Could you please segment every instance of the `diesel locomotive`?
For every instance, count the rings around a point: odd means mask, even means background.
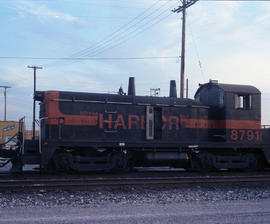
[[[106,171],[118,169],[131,170],[135,166],[168,166],[193,170],[232,169],[247,169],[258,170],[268,166],[270,162],[270,129],[261,125],[261,92],[253,86],[224,84],[213,81],[200,85],[195,95],[195,99],[177,98],[175,81],[170,81],[170,91],[168,97],[147,96],[136,96],[135,91],[135,78],[130,77],[127,95],[120,87],[118,94],[108,94],[58,91],[36,91],[33,98],[40,103],[40,135],[38,139],[30,140],[25,140],[21,121],[21,128],[15,137],[18,141],[13,148],[7,149],[3,143],[0,149],[0,157],[4,158],[6,162],[2,162],[2,166],[11,161],[13,165],[12,170],[16,172],[21,171],[23,166],[27,164],[38,164],[41,170],[74,171]]]

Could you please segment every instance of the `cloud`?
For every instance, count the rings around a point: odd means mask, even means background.
[[[189,18],[193,24],[194,23],[201,25],[201,26],[209,28],[209,25],[211,25],[211,29],[215,28],[216,29],[223,29],[235,23],[235,19],[242,3],[240,2],[206,2],[202,2],[202,1],[197,3],[187,12],[188,16],[188,20]]]
[[[270,5],[269,3],[265,4],[267,3],[263,4],[262,10],[262,12],[263,10],[262,15],[258,16],[255,21],[258,24],[269,26],[270,24]],[[267,27],[268,29],[270,28],[268,27]]]
[[[102,90],[102,85],[97,81],[95,76],[88,75],[84,72],[77,70],[73,70],[73,69],[65,74],[62,73],[64,72],[59,72],[50,74],[49,75],[50,71],[47,71],[44,75],[39,77],[39,89],[47,91],[48,90],[59,90],[66,91],[87,92],[101,92]]]
[[[27,72],[27,70],[26,69],[11,67],[13,66],[6,66],[0,70],[2,75],[0,79],[2,81],[0,82],[8,83],[17,88],[32,88],[33,78],[32,71]]]
[[[45,4],[39,5],[35,3],[27,1],[18,1],[15,7],[19,14],[20,18],[23,18],[28,14],[38,17],[40,19],[51,19],[60,20],[68,22],[74,22],[78,21],[78,19],[71,15],[66,13],[61,12],[51,9],[46,5]]]

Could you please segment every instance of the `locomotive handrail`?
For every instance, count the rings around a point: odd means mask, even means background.
[[[20,148],[21,150],[21,152],[19,153],[24,154],[24,143],[25,139],[24,132],[24,126],[23,128],[25,121],[25,116],[23,117],[19,120],[19,129],[18,136],[22,138],[20,139],[21,143],[22,143]]]
[[[77,100],[61,99],[54,99],[51,101],[62,102],[73,102],[77,103],[75,102],[80,103],[94,103],[109,104],[125,104],[130,105],[133,103],[127,102],[122,102],[106,101],[102,101],[86,100]]]
[[[39,123],[41,128],[41,123],[43,120],[52,119],[56,119],[61,120],[59,119],[64,119],[64,117],[43,117],[39,119]],[[41,129],[40,127],[39,138],[39,151],[40,155],[42,153],[41,146],[41,142],[42,144],[41,139]]]
[[[262,129],[270,129],[270,125],[262,125]]]

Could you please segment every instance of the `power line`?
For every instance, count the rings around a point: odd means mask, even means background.
[[[135,37],[139,34],[150,28],[151,28],[156,24],[168,17],[168,16],[172,14],[173,13],[170,13],[171,6],[170,6],[153,18],[145,22],[142,26],[135,29],[125,34],[118,36],[120,37],[115,38],[102,46],[96,49],[93,49],[93,50],[92,54],[91,52],[83,55],[89,56],[90,55],[95,56],[113,48],[122,44]],[[169,14],[159,19],[164,13],[169,12]]]
[[[111,46],[110,46],[107,48],[95,53],[93,56],[95,56],[104,52],[112,49],[119,46],[119,45],[123,45],[121,44],[125,43],[131,39],[135,38],[137,36],[141,33],[145,31],[150,28],[159,23],[163,20],[165,19],[172,14],[172,12],[167,15],[166,15],[153,23],[143,29],[142,29],[138,32],[133,35],[128,37],[125,39],[121,40],[117,43]]]
[[[176,59],[179,57],[177,56],[160,56],[138,57],[87,57],[72,57],[74,58],[68,57],[22,57],[12,56],[10,57],[0,56],[0,59],[5,59],[18,60],[16,59],[25,60],[61,60],[78,61],[82,60],[80,61],[86,60],[84,61],[91,60],[97,61],[100,60],[143,60],[162,59]]]
[[[233,2],[237,1],[238,2],[245,2],[260,1],[270,1],[268,0],[198,0],[201,1],[218,1],[216,2],[220,1],[224,1],[227,2],[225,1],[231,2],[229,1]]]
[[[201,1],[233,1],[231,2],[238,1],[246,2],[257,1],[270,1],[268,0],[198,0]],[[69,3],[75,4],[79,4],[81,5],[82,3],[78,1],[74,1],[74,2],[69,1]],[[142,0],[142,4],[145,4],[145,2],[153,2],[153,0]],[[172,1],[179,2],[179,0],[158,0],[161,1]],[[115,0],[103,0],[103,1],[107,2],[112,1],[110,2],[115,2]],[[47,0],[45,1],[55,3],[55,0]],[[34,1],[44,2],[44,0],[36,0]],[[88,3],[92,5],[94,3],[87,1],[89,2],[85,2],[88,4]],[[8,2],[12,0],[6,0]],[[99,3],[101,0],[98,0]],[[18,0],[14,0],[12,1],[16,1]],[[0,0],[3,1],[5,0]],[[122,0],[125,1],[127,0]],[[119,3],[119,0],[118,1]]]
[[[107,43],[109,38],[110,40],[113,36],[117,36],[119,32],[120,32],[125,29],[125,28],[130,26],[134,26],[134,22],[145,14],[149,11],[150,11],[162,0],[157,0],[156,2],[149,7],[143,11],[143,12],[136,16],[127,23],[122,26],[109,35],[105,37],[105,38],[100,41],[99,41],[95,44],[83,50],[82,50],[70,55],[69,57],[71,58],[78,57],[87,56],[91,50],[96,49],[98,45],[99,46],[105,43],[106,41]],[[50,66],[54,65],[54,63],[50,63],[43,66]],[[170,1],[172,0],[168,0]],[[151,13],[153,12],[149,12]],[[74,61],[73,63],[75,63]]]
[[[135,21],[138,19],[156,6],[159,2],[164,1],[162,0],[155,1],[156,2],[141,13],[126,24],[121,27],[108,36],[103,39],[90,47],[87,48],[71,55],[70,57],[83,57],[90,56],[91,54],[92,57],[111,49],[124,43],[133,38],[150,27],[150,26],[143,30],[139,31],[142,27],[136,29],[129,33],[125,34],[126,31],[131,29],[151,15],[155,13],[157,10],[154,13],[153,11],[138,22]],[[166,3],[161,6],[165,6],[168,2],[177,2],[173,0],[165,0]],[[230,1],[228,0],[204,0],[207,1]],[[145,26],[152,21],[147,22],[142,25]],[[161,21],[159,19],[159,21],[151,25],[151,26],[156,24],[157,23]],[[115,44],[115,38],[118,43]],[[135,36],[131,36],[134,32]],[[137,30],[139,32],[136,34]],[[162,7],[158,8],[161,9]],[[155,19],[157,18],[156,16]],[[136,22],[135,24],[133,23]]]
[[[188,24],[190,29],[189,28],[190,35],[191,33],[192,41],[193,41],[196,54],[200,70],[201,74],[203,78],[204,82],[206,82],[205,76],[204,74],[202,65],[198,49],[196,41],[194,37],[191,24],[187,21]]]
[[[94,55],[97,53],[94,51],[99,51],[99,47],[103,48],[105,47],[101,45],[110,45],[110,43],[115,41],[116,38],[116,41],[122,38],[135,32],[137,32],[135,31],[141,28],[136,28],[136,26],[140,24],[163,8],[165,5],[169,3],[170,2],[165,2],[165,4],[162,4],[160,7],[153,11],[149,14],[140,19],[139,21],[132,25],[126,28],[126,29],[119,33],[118,32],[116,36],[110,38],[102,44],[101,44],[97,46],[93,49],[92,50]],[[152,20],[151,18],[145,23],[141,25],[144,26],[151,22]],[[128,31],[133,29],[135,27],[135,30],[131,31],[126,34],[124,34]],[[170,7],[161,13],[162,14],[169,10]],[[89,55],[89,52],[85,54],[88,55]]]
[[[95,56],[118,46],[137,36],[139,34],[143,32],[147,29],[158,23],[165,18],[167,18],[170,14],[162,18],[157,21],[153,22],[153,19],[146,22],[141,27],[135,28],[132,32],[126,33],[126,31],[131,29],[141,22],[136,21],[148,12],[150,13],[139,21],[143,21],[148,17],[157,12],[157,8],[154,12],[150,10],[152,10],[156,5],[162,1],[167,3],[162,5],[159,9],[160,9],[169,2],[178,2],[175,0],[159,0],[145,10],[126,24],[121,27],[110,35],[98,42],[94,45],[90,47],[73,54],[69,57],[70,59],[65,58],[61,59],[55,59],[58,60],[72,60],[76,61],[83,60],[133,60],[130,58],[124,58],[120,59],[106,58],[102,59],[96,58],[92,58]],[[202,1],[231,1],[229,0],[199,0]],[[165,11],[160,14],[154,18],[154,19],[158,19]],[[50,60],[54,58],[39,58],[41,59]],[[92,57],[89,58],[86,57],[91,55]],[[151,22],[150,26],[146,26]],[[261,0],[254,0],[257,1],[263,1]],[[245,0],[238,0],[241,1]]]
[[[157,5],[160,1],[161,0],[159,0],[145,10],[143,12],[136,16],[127,23],[122,26],[109,35],[105,37],[105,38],[100,41],[99,41],[95,44],[83,50],[77,52],[71,55],[71,57],[77,56],[82,54],[92,49],[98,45],[99,45],[104,42],[111,38],[113,36],[118,33],[123,29],[131,24],[146,13]]]
[[[105,37],[105,38],[91,46],[74,54],[71,55],[71,57],[80,55],[78,56],[88,55],[90,50],[91,51],[98,49],[101,46],[108,43],[109,42],[113,41],[114,38],[123,33],[127,30],[129,30],[156,12],[156,10],[151,10],[161,1],[159,0],[145,10],[143,12],[136,16],[127,23],[122,26],[109,35]],[[146,14],[148,13],[149,10],[150,12],[151,13],[145,16],[142,19],[139,18]],[[165,5],[169,2],[167,2],[157,9],[159,10],[163,5]],[[140,19],[137,23],[136,21],[137,19]],[[135,24],[132,23],[136,22],[135,23]]]
[[[88,15],[72,15],[72,17],[79,18],[89,18],[97,20],[125,20],[131,17],[129,16],[96,16],[92,15],[94,16]],[[0,14],[3,15],[16,15],[19,13],[15,12],[12,12],[0,11]]]
[[[168,17],[173,13],[170,9],[171,9],[171,5],[170,7],[163,11],[152,20],[151,20],[144,24],[144,28],[134,30],[125,36],[126,38],[121,40],[121,39],[118,38],[118,43],[112,45],[108,44],[104,50],[104,46],[101,50],[95,52],[89,59],[92,58],[97,55],[114,48],[124,43],[137,36],[141,33],[152,27]],[[161,17],[165,12],[169,12],[169,14],[168,14],[163,17]],[[176,57],[170,57],[168,58],[179,59],[179,56],[174,56]],[[51,66],[54,64],[46,64],[48,65],[43,65],[46,66]],[[84,57],[80,59],[82,60],[86,58]],[[124,60],[124,58],[123,58],[119,60]],[[133,58],[127,58],[128,60]],[[145,27],[145,25],[149,25],[148,26]],[[136,34],[132,35],[130,35],[134,33]],[[76,61],[72,62],[75,63],[76,63]],[[151,23],[150,25],[147,24]],[[135,58],[138,59],[140,58]],[[141,58],[144,59],[146,58]],[[120,59],[115,59],[118,60]],[[111,57],[110,59],[112,59]],[[59,65],[58,63],[57,65]],[[161,19],[158,19],[159,18]],[[156,20],[157,19],[159,20]]]

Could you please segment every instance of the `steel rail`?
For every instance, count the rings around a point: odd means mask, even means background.
[[[152,185],[159,186],[156,184],[163,185],[174,185],[197,184],[213,184],[228,183],[232,184],[247,183],[270,183],[270,175],[257,175],[255,176],[209,176],[177,177],[140,177],[124,178],[120,177],[106,178],[70,178],[72,179],[55,178],[43,179],[45,178],[35,179],[30,178],[26,179],[10,179],[0,180],[0,190],[9,189],[7,190],[18,189],[29,189],[27,188],[35,189],[58,188],[70,188],[83,187],[81,188],[90,187],[111,187],[133,185]]]

